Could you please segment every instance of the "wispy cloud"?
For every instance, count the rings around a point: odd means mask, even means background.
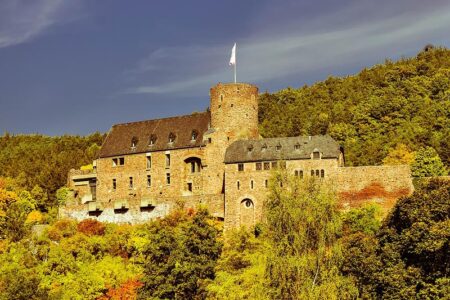
[[[67,7],[67,2],[60,0],[37,0],[29,1],[13,0],[11,1],[4,1],[0,2],[0,48],[12,46],[30,41],[38,36],[55,24],[63,21],[63,13]]]
[[[306,24],[290,25],[290,30],[282,33],[272,30],[266,33],[262,30],[249,37],[239,38],[238,43],[238,76],[252,82],[263,82],[296,74],[353,63],[358,60],[363,60],[372,55],[386,55],[386,49],[395,50],[413,48],[425,44],[434,39],[441,39],[447,35],[450,24],[450,5],[441,5],[440,9],[428,10],[406,11],[400,14],[365,20],[349,23],[342,23],[338,26],[326,24],[314,32],[300,31],[296,29]],[[219,81],[229,81],[232,73],[226,67],[229,52],[234,41],[229,41],[227,45],[203,46],[185,46],[159,49],[138,63],[132,72],[150,80],[155,84],[144,84],[127,89],[125,93],[170,93],[187,92],[213,84]],[[348,11],[333,14],[334,19],[355,17]],[[191,74],[199,74],[193,78]]]

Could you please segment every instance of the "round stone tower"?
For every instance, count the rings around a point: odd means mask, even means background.
[[[250,139],[259,137],[258,124],[258,88],[254,85],[246,83],[219,83],[210,89],[210,100],[211,122],[211,127],[225,134],[228,141],[231,142],[238,139]]]

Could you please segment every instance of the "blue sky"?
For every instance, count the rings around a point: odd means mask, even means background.
[[[234,1],[136,1],[90,1],[36,0],[32,1],[0,0],[0,132],[59,134],[86,134],[96,131],[106,132],[112,124],[184,114],[204,110],[209,104],[209,88],[217,82],[232,81],[232,70],[228,65],[231,48],[237,41],[238,81],[256,83],[262,91],[275,91],[288,86],[298,87],[334,76],[351,75],[368,66],[383,62],[386,58],[397,59],[403,56],[413,56],[428,43],[450,47],[450,2],[442,0],[384,0]]]

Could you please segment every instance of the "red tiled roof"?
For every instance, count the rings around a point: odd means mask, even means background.
[[[207,131],[210,123],[210,111],[188,115],[129,123],[117,124],[112,127],[105,140],[100,151],[99,157],[108,157],[128,154],[184,148],[198,147],[203,145],[203,133]],[[169,144],[169,136],[172,132],[175,136],[175,141]],[[157,137],[154,145],[149,145],[151,136]],[[193,130],[197,132],[197,138],[194,140],[191,139]],[[132,139],[137,139],[136,147],[132,147]]]

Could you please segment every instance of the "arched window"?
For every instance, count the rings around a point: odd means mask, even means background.
[[[152,134],[151,136],[150,134],[149,141],[149,146],[151,146],[155,144],[157,139],[156,135]]]
[[[199,133],[195,130],[193,130],[191,134],[191,141],[193,141],[197,140],[198,134]]]
[[[173,133],[170,133],[169,136],[168,141],[169,143],[173,143],[175,141],[176,137],[177,136]]]

